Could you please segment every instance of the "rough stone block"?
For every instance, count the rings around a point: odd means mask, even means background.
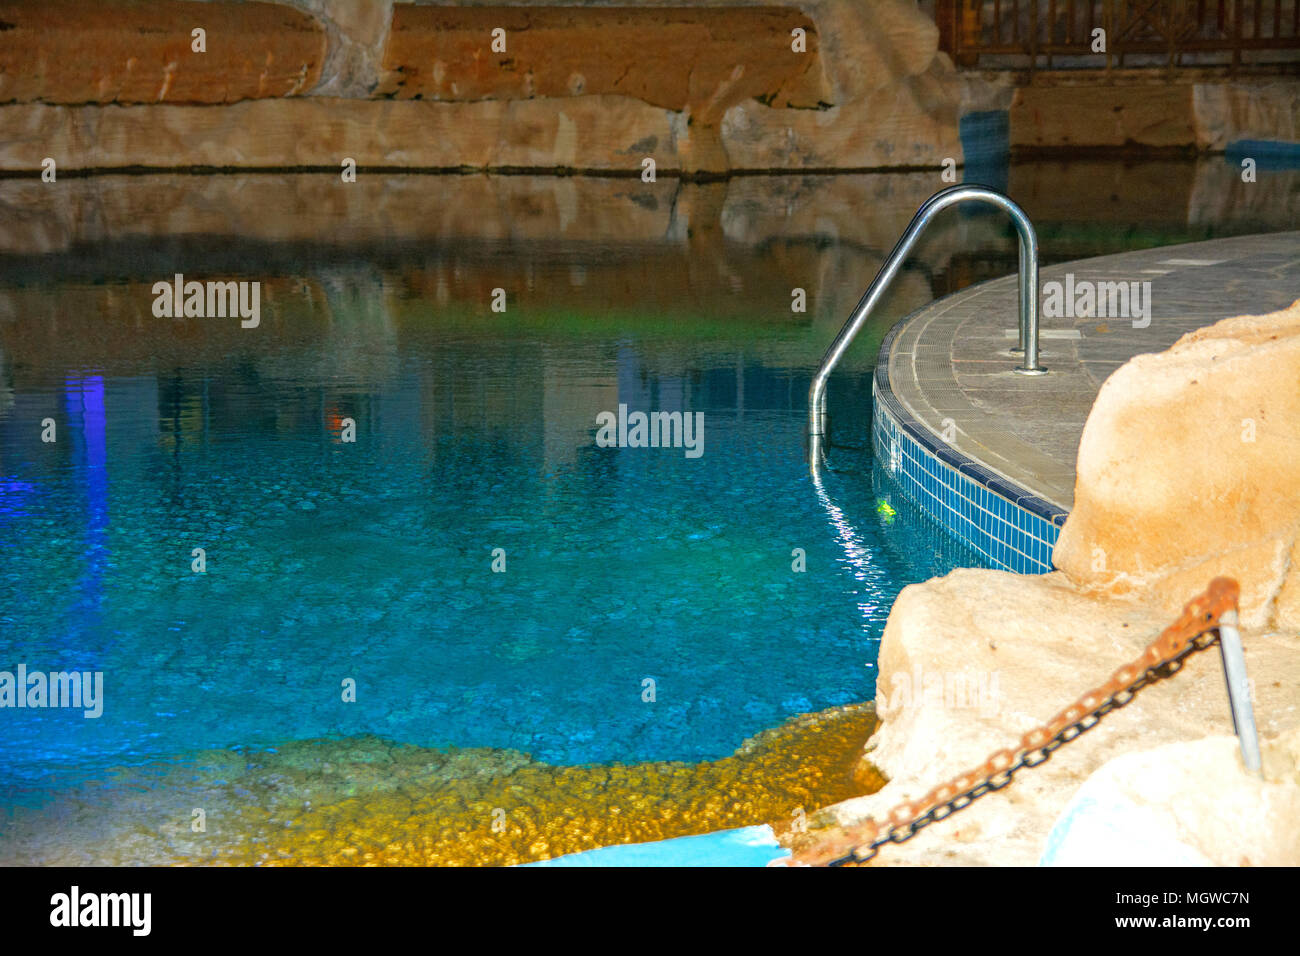
[[[326,52],[326,34],[311,16],[275,2],[170,2],[147,0],[104,4],[70,0],[43,0],[39,3],[0,1],[0,103],[37,101],[51,104],[230,103],[245,99],[291,96],[309,91],[319,79]],[[194,28],[205,30],[205,53],[192,50]]]
[[[626,95],[666,109],[716,112],[742,99],[757,98],[774,106],[814,108],[831,97],[818,56],[818,35],[812,20],[797,9],[777,7],[676,8],[596,7],[457,7],[396,5],[383,60],[384,75],[375,95],[455,101],[611,94]],[[806,52],[792,50],[792,31],[797,28],[806,31]],[[505,50],[493,50],[494,30],[505,31],[499,41]]]

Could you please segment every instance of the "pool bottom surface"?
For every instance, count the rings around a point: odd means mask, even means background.
[[[867,703],[800,716],[747,740],[733,755],[716,761],[555,766],[516,751],[493,749],[427,749],[368,736],[293,742],[272,750],[206,750],[173,762],[125,768],[64,793],[41,806],[11,808],[0,821],[0,865],[506,865],[543,860],[598,847],[654,841],[766,823],[780,836],[799,826],[818,808],[878,789],[884,780],[862,759],[862,746],[877,726],[873,707]]]

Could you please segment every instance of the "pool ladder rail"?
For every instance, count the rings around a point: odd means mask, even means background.
[[[809,456],[811,468],[816,471],[823,457],[823,442],[826,436],[826,389],[828,378],[890,284],[919,236],[938,213],[951,206],[970,201],[983,201],[1004,210],[1011,216],[1019,237],[1019,344],[1012,351],[1023,355],[1023,363],[1013,370],[1019,374],[1034,376],[1044,375],[1048,370],[1039,363],[1039,253],[1036,233],[1026,213],[1005,194],[985,187],[959,184],[936,193],[920,207],[850,316],[828,349],[811,383],[809,401]]]

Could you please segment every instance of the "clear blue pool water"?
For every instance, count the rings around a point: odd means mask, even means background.
[[[521,326],[485,317],[439,326],[431,308],[409,296],[400,317],[353,316],[346,342],[307,304],[258,329],[231,333],[222,348],[200,346],[186,365],[144,348],[100,368],[21,368],[0,426],[0,669],[103,671],[104,716],[86,720],[78,710],[8,710],[0,743],[0,778],[14,790],[61,785],[106,768],[204,748],[273,746],[285,740],[370,733],[413,744],[514,748],[555,763],[717,758],[789,716],[871,698],[876,645],[898,589],[974,559],[895,500],[882,516],[867,452],[843,448],[827,486],[854,532],[849,552],[806,474],[803,435],[808,377],[824,336],[806,323],[720,325],[684,338],[672,325],[614,322],[574,313]],[[637,409],[704,413],[704,451],[596,447],[596,416],[621,404]],[[870,372],[861,369],[836,381],[837,429],[866,440]],[[339,420],[356,420],[357,442],[340,442]],[[41,420],[57,421],[58,441],[41,442]],[[193,573],[192,548],[205,548],[207,573]],[[356,680],[356,703],[342,701],[342,681]],[[506,572],[491,571],[495,548],[505,549]],[[807,572],[793,572],[793,549],[804,549]],[[167,323],[139,334],[181,338]],[[644,680],[655,681],[655,701],[643,701]],[[123,284],[119,296],[140,296],[142,286]]]
[[[1016,240],[1003,221],[962,211],[929,233],[830,389],[836,450],[820,497],[803,463],[807,384],[818,359],[918,204],[942,184],[918,175],[747,178],[689,189],[665,180],[650,190],[615,181],[392,177],[368,179],[344,216],[331,177],[97,177],[60,184],[59,205],[25,183],[0,184],[0,204],[20,212],[0,258],[0,669],[103,671],[104,716],[61,710],[0,711],[0,804],[20,802],[128,766],[211,748],[270,748],[289,740],[369,734],[418,745],[514,748],[555,764],[719,757],[794,714],[872,698],[876,649],[891,603],[902,586],[978,561],[923,518],[874,471],[867,447],[871,366],[881,334],[910,310],[967,284],[1015,270]],[[1210,202],[1240,185],[1229,163],[1087,163],[1012,166],[1009,187],[1035,217],[1046,262],[1224,234],[1296,227],[1293,173],[1252,185],[1252,206]],[[263,282],[263,324],[245,331],[230,319],[155,319],[151,284],[176,274]],[[703,412],[705,454],[596,446],[596,416],[623,403],[633,410]],[[1153,176],[1193,199],[1134,208]],[[374,204],[414,235],[389,237]],[[488,309],[494,287],[510,292],[505,315]],[[807,288],[808,312],[790,312],[793,287]],[[356,420],[356,443],[339,442],[340,419]],[[193,548],[206,549],[206,574],[191,571]],[[491,571],[493,548],[505,549],[506,573]],[[44,419],[56,421],[58,441],[41,441]],[[794,548],[805,550],[806,573],[791,571]],[[342,701],[343,680],[356,681],[356,703]],[[642,700],[645,679],[655,680],[656,701]],[[138,232],[131,208],[153,217]]]

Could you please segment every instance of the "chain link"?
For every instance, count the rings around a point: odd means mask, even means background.
[[[996,751],[981,766],[936,787],[919,800],[900,803],[886,816],[884,825],[870,818],[810,847],[795,852],[791,863],[830,866],[860,865],[872,860],[887,843],[902,844],[926,827],[970,806],[975,800],[1009,785],[1017,772],[1044,764],[1055,751],[1097,725],[1106,715],[1129,704],[1144,688],[1177,674],[1188,657],[1217,643],[1219,617],[1238,606],[1239,587],[1234,580],[1221,577],[1213,579],[1206,591],[1189,602],[1178,619],[1161,633],[1138,658],[1116,670],[1107,682],[1087,692],[1045,724],[1023,735],[1017,747]]]

